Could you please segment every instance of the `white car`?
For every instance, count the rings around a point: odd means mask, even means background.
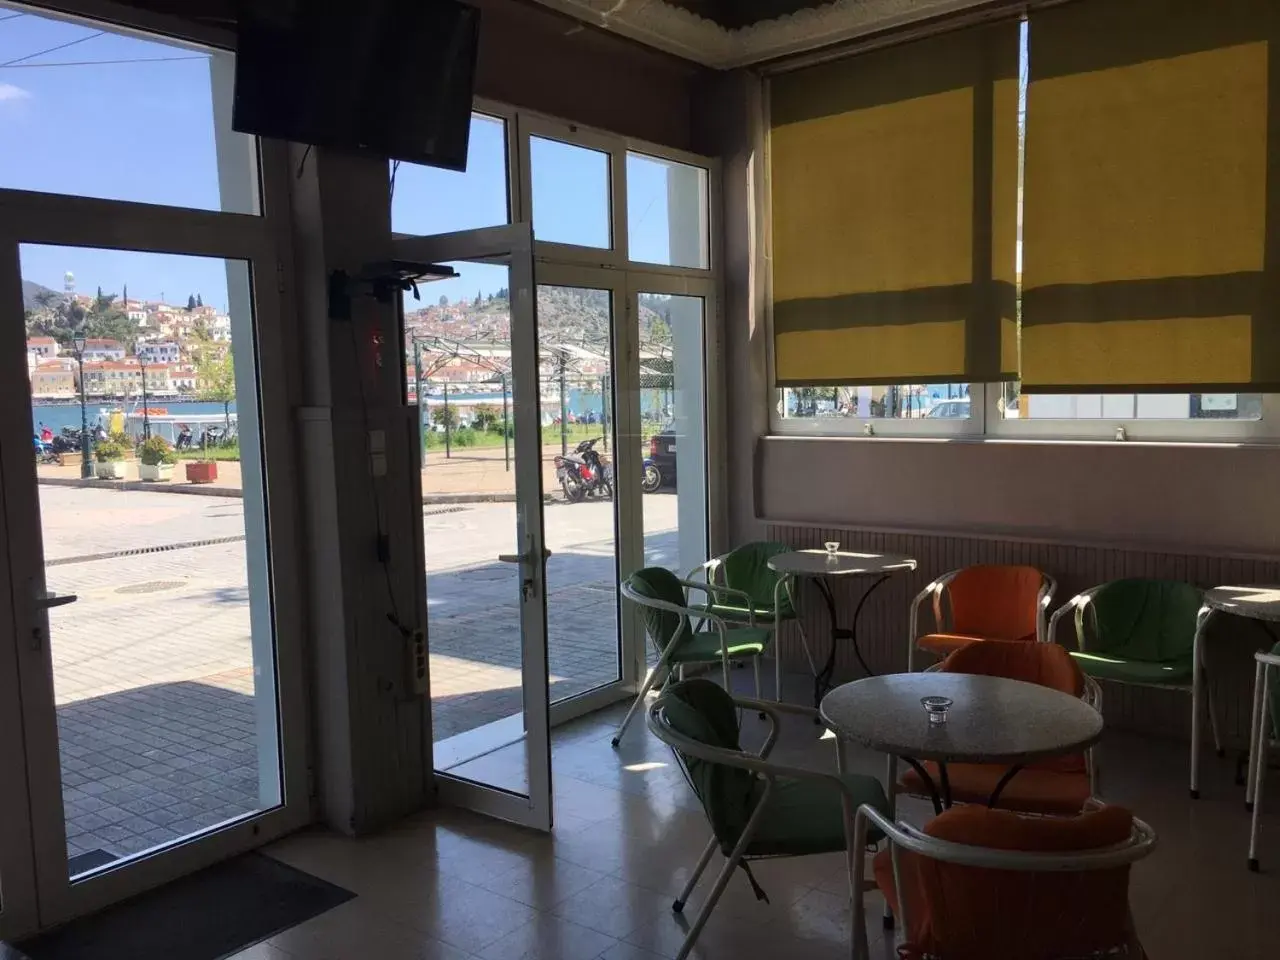
[[[971,398],[965,397],[938,401],[929,409],[925,416],[929,418],[939,418],[958,419],[969,418],[971,410]]]

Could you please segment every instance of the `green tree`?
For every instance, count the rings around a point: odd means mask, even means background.
[[[486,431],[497,429],[500,417],[500,410],[493,404],[477,404],[473,412],[473,425],[477,430]]]
[[[449,306],[449,298],[445,295],[442,294],[439,299],[438,303],[441,308]]]
[[[451,406],[447,407],[442,405],[431,408],[430,418],[433,424],[441,428],[446,428],[451,431],[457,428],[457,411],[455,407]]]
[[[189,295],[185,311],[189,313],[194,311],[197,305],[196,299],[194,295],[190,294]]]
[[[195,302],[196,307],[204,307],[201,294],[197,293],[196,296],[196,304]]]
[[[236,389],[233,356],[230,347],[224,352],[205,346],[198,354],[196,364],[196,373],[198,398],[203,401],[221,403],[224,409],[224,420],[227,436],[230,435],[229,407],[236,399]]]

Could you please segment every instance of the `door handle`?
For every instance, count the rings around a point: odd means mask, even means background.
[[[530,553],[526,552],[519,554],[500,554],[497,558],[500,562],[517,564],[530,562]],[[543,552],[544,560],[547,559],[552,555],[550,550],[544,548]]]
[[[37,608],[42,609],[49,609],[64,606],[78,601],[78,596],[74,594],[67,594],[59,595],[48,592],[45,596],[36,598],[34,602]]]

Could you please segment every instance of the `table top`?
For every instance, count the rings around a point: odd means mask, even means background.
[[[1280,586],[1250,585],[1234,586],[1226,585],[1215,587],[1205,592],[1204,604],[1214,610],[1254,619],[1280,622]]]
[[[1012,679],[955,673],[929,672],[872,677],[840,686],[824,697],[819,711],[829,727],[844,738],[877,751],[920,760],[1004,763],[1013,764],[1083,750],[1099,740],[1104,729],[1101,715],[1082,700],[1051,688]],[[947,696],[954,701],[945,724],[932,725],[920,700],[927,696]]]
[[[917,564],[914,559],[897,554],[841,551],[833,555],[822,549],[810,549],[777,554],[768,560],[768,567],[776,572],[798,576],[820,577],[825,576],[871,576],[906,570],[914,570]]]

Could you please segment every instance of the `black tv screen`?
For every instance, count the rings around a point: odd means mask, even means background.
[[[239,18],[233,122],[235,131],[316,145],[367,149],[387,157],[462,171],[466,166],[480,11],[455,0],[367,0],[315,4],[301,0],[289,0],[268,12],[258,3],[243,3]]]

